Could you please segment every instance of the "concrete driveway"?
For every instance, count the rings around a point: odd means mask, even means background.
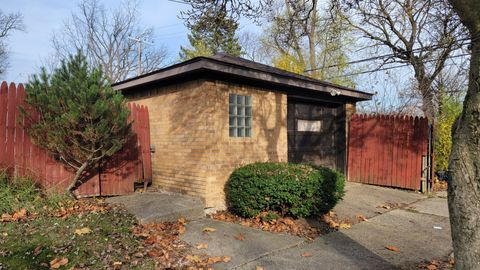
[[[356,221],[356,215],[362,214],[370,220],[357,223],[350,229],[342,230],[319,237],[312,241],[288,235],[275,234],[234,224],[206,219],[196,220],[187,224],[187,230],[182,239],[194,246],[200,243],[207,243],[209,248],[195,251],[213,256],[231,256],[232,260],[228,263],[215,264],[214,269],[255,269],[257,265],[265,269],[414,269],[419,263],[448,256],[452,250],[446,198],[430,198],[417,193],[353,183],[348,183],[346,198],[333,209],[340,218]],[[215,232],[203,233],[205,227],[216,228]],[[389,251],[386,246],[394,246],[400,251]],[[243,241],[235,239],[240,233],[245,237]],[[378,207],[381,205],[390,205],[398,208]]]

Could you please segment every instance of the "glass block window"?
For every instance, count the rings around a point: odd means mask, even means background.
[[[252,97],[234,94],[229,94],[229,131],[230,137],[252,137]]]

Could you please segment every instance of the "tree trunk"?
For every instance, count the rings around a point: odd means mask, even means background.
[[[424,64],[421,62],[417,62],[412,64],[415,72],[415,78],[418,84],[418,90],[422,97],[422,111],[427,118],[431,121],[435,118],[434,97],[434,93],[432,87],[432,80],[426,75],[425,68]]]
[[[75,196],[74,192],[80,183],[82,179],[82,177],[89,164],[89,162],[86,162],[81,165],[81,166],[76,172],[75,177],[67,188],[67,194],[72,197],[72,198],[77,199],[76,194]]]
[[[480,142],[480,43],[478,39],[480,35],[480,2],[476,0],[449,0],[460,17],[462,22],[468,29],[472,38],[471,45],[471,54],[468,91],[464,101],[463,110],[454,130],[452,151],[449,164],[450,176],[450,181],[448,189],[448,200],[450,215],[451,230],[455,257],[455,269],[480,269]]]
[[[317,23],[317,4],[316,6],[317,1],[313,1],[312,6],[312,11],[310,21],[310,26],[306,26],[307,31],[308,33],[309,53],[310,69],[315,71],[313,73],[314,75],[317,71],[317,64],[316,60],[317,58],[316,51],[316,47],[317,27],[316,29]]]

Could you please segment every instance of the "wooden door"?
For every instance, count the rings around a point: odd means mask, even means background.
[[[289,162],[300,163],[308,163],[320,166],[325,166],[337,170],[341,172],[345,172],[346,147],[345,138],[346,128],[345,123],[344,108],[343,104],[318,103],[309,103],[292,100],[288,100],[288,156]]]

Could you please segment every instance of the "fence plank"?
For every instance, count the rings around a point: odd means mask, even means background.
[[[7,112],[7,105],[8,87],[7,83],[5,81],[1,83],[0,88],[0,168],[2,168],[6,167],[6,134]]]
[[[17,86],[13,83],[2,82],[0,86],[0,168],[9,168],[9,173],[25,176],[32,176],[38,184],[50,189],[64,190],[72,179],[74,175],[72,171],[48,155],[47,151],[36,146],[32,141],[24,127],[28,128],[31,124],[26,118],[23,123],[18,122],[21,120],[19,107],[24,106],[25,89],[21,83]],[[150,135],[148,109],[132,103],[127,104],[132,113],[128,119],[133,122],[134,137],[117,153],[113,156],[109,165],[104,168],[94,171],[92,177],[80,186],[76,192],[80,196],[114,195],[127,194],[134,191],[134,182],[147,176],[149,181],[151,177]],[[33,121],[38,120],[39,114],[32,110]]]
[[[25,166],[24,161],[24,139],[23,120],[20,114],[20,110],[19,108],[23,106],[25,95],[24,89],[21,83],[17,89],[17,105],[15,111],[15,116],[16,120],[15,127],[15,145],[14,154],[15,170],[15,174],[20,175],[24,175],[24,171]]]
[[[7,135],[6,142],[7,146],[6,151],[6,166],[8,170],[12,170],[14,167],[14,149],[15,137],[14,139],[15,133],[15,121],[16,101],[17,103],[16,96],[16,89],[15,84],[11,83],[8,88],[7,105],[7,125],[6,131]],[[15,171],[10,171],[13,173]]]
[[[348,180],[356,182],[378,185],[404,188],[417,190],[421,187],[420,183],[422,155],[427,155],[428,137],[428,132],[429,128],[428,121],[424,118],[407,116],[359,115],[356,114],[351,117],[350,122],[348,150]]]

